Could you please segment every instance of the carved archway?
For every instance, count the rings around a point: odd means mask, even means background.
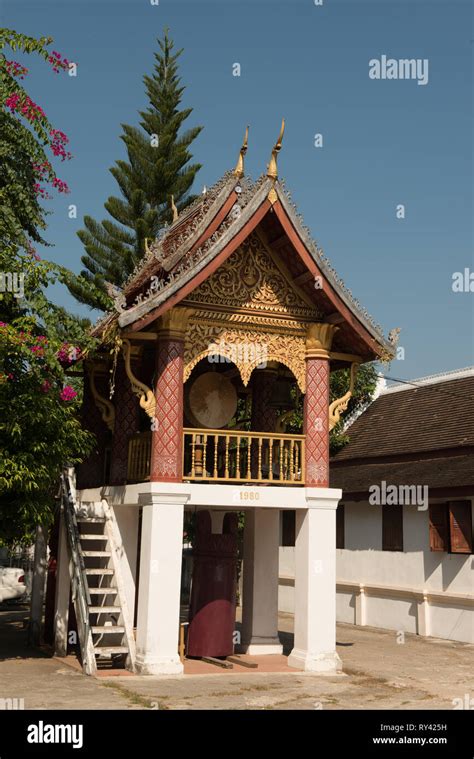
[[[189,325],[186,336],[184,356],[184,382],[188,379],[195,366],[202,360],[208,358],[211,365],[214,357],[221,356],[231,361],[238,369],[244,386],[248,386],[253,370],[264,365],[270,361],[276,361],[287,367],[295,377],[301,392],[305,393],[305,335],[292,333],[281,334],[243,327],[203,324],[195,322]]]

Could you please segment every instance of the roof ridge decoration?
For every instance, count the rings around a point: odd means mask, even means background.
[[[145,302],[151,299],[155,301],[153,307],[160,305],[163,301],[163,295],[167,290],[169,297],[186,282],[188,281],[190,272],[197,273],[211,260],[214,246],[218,248],[215,254],[232,238],[230,231],[233,226],[241,223],[248,215],[249,219],[253,213],[262,203],[267,193],[268,181],[267,176],[262,176],[254,183],[245,183],[239,196],[239,214],[229,213],[213,234],[204,241],[194,252],[182,259],[178,265],[169,272],[166,279],[159,280],[155,276],[144,296],[141,292],[135,300],[134,304],[126,310],[122,310],[118,323],[123,327],[131,323],[141,316]],[[181,282],[181,276],[187,274],[189,276]]]
[[[148,245],[148,240],[145,241],[145,254],[142,258],[136,265],[133,270],[125,281],[123,288],[124,292],[130,291],[132,285],[139,275],[145,271],[149,263],[155,259],[161,263],[165,258],[162,250],[165,240],[169,237],[171,232],[177,229],[195,212],[202,206],[207,211],[218,198],[222,191],[226,189],[228,185],[234,185],[237,181],[232,171],[228,171],[203,195],[199,196],[188,206],[180,213],[178,218],[169,226],[163,227],[155,241]],[[178,239],[184,243],[188,236],[182,236]]]
[[[281,149],[285,128],[285,121],[283,117],[279,135],[277,141],[274,145],[269,163],[267,167],[267,177],[272,180],[273,184],[269,192],[268,197],[269,202],[273,205],[277,201],[278,197],[275,190],[274,185],[278,177],[278,171],[277,160],[278,154]]]
[[[245,133],[244,140],[242,146],[240,150],[239,157],[235,168],[233,174],[238,180],[244,176],[244,158],[247,151],[248,143],[249,126],[247,125]]]
[[[379,397],[398,392],[410,390],[416,390],[419,386],[423,387],[446,382],[474,377],[474,366],[438,373],[411,380],[407,380],[400,386],[396,385],[387,387]]]
[[[171,209],[173,213],[173,225],[178,219],[179,213],[174,201],[174,196],[172,193],[170,203]]]

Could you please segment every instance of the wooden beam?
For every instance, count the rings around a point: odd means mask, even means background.
[[[324,321],[331,324],[339,324],[344,322],[344,317],[338,312],[333,312],[333,313],[329,315],[324,318]]]
[[[297,277],[293,278],[293,283],[299,286],[300,285],[305,284],[307,281],[314,280],[314,274],[307,270],[299,275]]]
[[[157,333],[151,332],[144,331],[140,332],[128,332],[122,333],[121,337],[126,339],[133,340],[156,341],[158,337]]]
[[[363,357],[353,354],[343,353],[339,352],[329,351],[330,358],[331,360],[344,361],[352,363],[363,363],[364,361]]]

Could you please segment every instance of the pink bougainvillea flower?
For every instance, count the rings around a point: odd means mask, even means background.
[[[80,349],[75,346],[68,343],[64,343],[61,347],[56,354],[56,356],[60,363],[66,366],[68,366],[78,359],[80,353]]]
[[[51,386],[52,386],[50,381],[48,380],[44,380],[41,386],[41,389],[43,393],[47,393],[50,390]]]
[[[58,190],[58,192],[66,194],[70,192],[69,188],[66,182],[63,181],[57,178],[54,178],[52,183],[54,187]]]
[[[74,399],[77,395],[76,391],[70,386],[66,385],[63,389],[60,394],[60,399],[64,401],[70,401]]]
[[[24,79],[24,76],[28,73],[28,69],[17,62],[13,61],[6,61],[5,68],[7,72],[10,76],[17,77],[20,79]]]

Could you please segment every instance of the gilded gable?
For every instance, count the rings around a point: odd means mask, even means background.
[[[316,308],[306,301],[302,295],[294,288],[266,250],[258,235],[254,233],[238,248],[220,268],[188,296],[185,303],[213,306],[242,313],[257,312],[275,315],[282,317],[316,319],[320,316]]]

